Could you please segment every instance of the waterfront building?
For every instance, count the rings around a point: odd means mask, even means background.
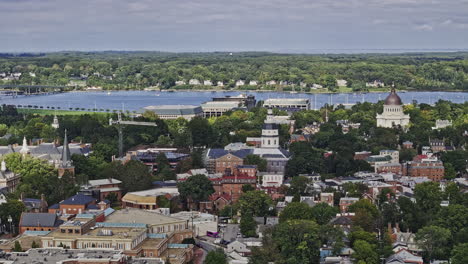
[[[400,97],[396,93],[395,89],[393,89],[389,95],[385,100],[383,108],[383,113],[376,116],[377,122],[377,127],[382,127],[391,128],[397,126],[404,127],[408,126],[410,119],[409,115],[403,113],[403,105]]]
[[[266,99],[264,102],[263,106],[267,108],[277,108],[281,110],[292,111],[309,110],[310,108],[310,101],[309,99],[297,98],[275,98],[273,99]]]
[[[203,112],[201,106],[187,105],[156,105],[154,106],[148,106],[143,109],[145,110],[152,111],[156,113],[160,119],[176,119],[181,117],[185,119],[190,120],[195,117],[199,117],[203,116]]]
[[[248,110],[249,110],[254,107],[255,107],[256,103],[255,96],[251,95],[240,94],[239,96],[231,96],[217,97],[213,97],[212,100],[214,102],[238,102],[240,107],[244,107]]]
[[[205,118],[214,117],[218,117],[229,111],[233,111],[239,109],[240,104],[238,102],[232,101],[213,101],[209,102],[206,102],[200,105],[203,111],[203,115]]]

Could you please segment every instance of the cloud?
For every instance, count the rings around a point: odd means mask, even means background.
[[[413,27],[415,30],[422,31],[431,31],[433,30],[433,26],[432,26],[428,24],[424,24],[420,25],[417,25]]]
[[[96,0],[0,0],[0,35],[7,41],[0,41],[0,51],[19,50],[106,49],[114,48],[123,49],[186,50],[214,50],[241,49],[254,50],[344,48],[355,47],[363,48],[418,47],[429,41],[413,34],[415,30],[425,32],[434,39],[439,39],[444,46],[465,46],[468,42],[466,10],[468,10],[468,0],[343,0],[339,1],[321,0],[237,0]],[[380,35],[378,39],[368,40],[369,35]]]

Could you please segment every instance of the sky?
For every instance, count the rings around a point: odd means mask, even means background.
[[[71,50],[148,50],[182,52],[237,51],[310,52],[328,50],[376,50],[401,49],[406,50],[447,49],[468,50],[468,0],[191,0],[0,0],[0,52],[41,52]]]

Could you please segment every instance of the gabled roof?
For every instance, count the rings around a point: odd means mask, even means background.
[[[81,194],[77,194],[61,202],[60,204],[69,205],[86,205],[94,201],[97,201],[94,198],[86,195]]]
[[[343,226],[352,225],[352,220],[348,217],[344,216],[340,216],[331,220],[330,223],[333,225],[341,225]]]
[[[20,224],[20,226],[26,226],[33,227],[31,226],[44,227],[55,227],[60,225],[63,221],[62,221],[58,219],[56,214],[52,213],[23,213],[21,217]]]
[[[216,159],[226,155],[230,153],[231,154],[237,157],[242,159],[246,157],[248,155],[253,153],[253,150],[251,149],[243,149],[231,152],[223,149],[210,149],[208,152],[208,156],[211,158]]]

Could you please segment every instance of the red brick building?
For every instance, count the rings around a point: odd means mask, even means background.
[[[419,162],[412,161],[414,162],[408,162],[403,168],[403,175],[413,177],[426,177],[433,181],[440,181],[444,178],[444,174],[445,170],[444,169],[443,162],[439,161],[431,160],[423,160]]]
[[[27,231],[51,231],[57,229],[62,222],[55,213],[22,213],[19,224],[19,233],[21,234]]]
[[[79,214],[84,212],[89,209],[97,209],[96,201],[93,197],[81,194],[77,194],[63,201],[58,204],[53,205],[48,209],[49,213],[75,214]]]
[[[109,179],[105,179],[91,180],[89,182],[90,187],[95,190],[99,190],[100,192],[100,197],[99,197],[101,201],[106,199],[107,196],[112,193],[116,195],[118,200],[120,201],[122,197],[122,192],[120,187],[121,181],[116,179],[110,178]]]
[[[340,212],[344,213],[349,211],[348,210],[349,206],[350,206],[360,200],[358,199],[360,198],[350,197],[344,197],[340,199],[339,208],[340,206]]]
[[[402,165],[399,163],[388,163],[384,164],[381,164],[375,165],[376,172],[379,173],[392,173],[400,175],[402,174]]]

